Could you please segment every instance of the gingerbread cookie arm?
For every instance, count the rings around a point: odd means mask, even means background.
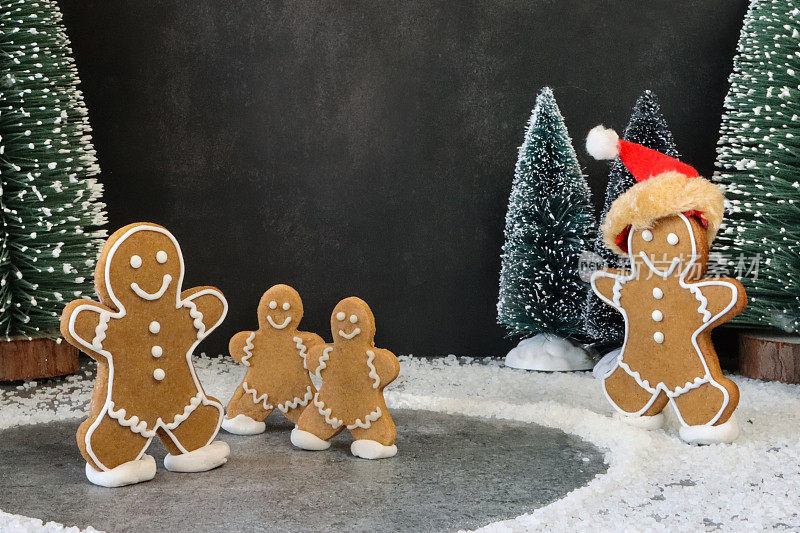
[[[389,350],[377,348],[373,350],[375,354],[374,363],[375,369],[380,379],[381,386],[385,386],[395,380],[399,374],[400,366],[396,356]]]
[[[253,351],[254,347],[253,340],[255,337],[255,332],[251,331],[244,331],[236,334],[232,337],[229,343],[229,353],[234,360],[246,366],[250,366],[250,360],[253,355]]]
[[[593,273],[591,277],[591,286],[595,293],[606,303],[614,308],[619,309],[619,305],[615,302],[614,289],[617,282],[629,277],[630,273],[619,269],[602,269]]]
[[[694,282],[684,282],[695,295],[699,304],[698,311],[703,317],[703,321],[709,325],[716,325],[726,322],[738,314],[745,308],[747,301],[745,289],[739,281],[731,278],[715,278]]]
[[[226,316],[228,307],[226,299],[220,291],[214,287],[204,286],[184,290],[180,296],[184,306],[189,307],[195,321],[195,325],[199,331],[198,335],[206,336],[214,330],[222,321]]]
[[[311,332],[298,332],[298,334],[307,348],[310,349],[315,346],[320,344],[324,344],[324,341],[321,336]]]
[[[312,374],[316,374],[322,365],[320,361],[324,354],[327,348],[333,348],[333,343],[319,343],[321,344],[316,344],[309,349],[306,359],[307,370]]]
[[[105,336],[105,327],[113,311],[102,304],[89,300],[80,299],[70,302],[64,309],[61,316],[60,329],[63,337],[71,344],[95,359],[109,356],[102,350],[102,341]]]

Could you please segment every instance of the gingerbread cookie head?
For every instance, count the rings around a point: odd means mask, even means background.
[[[278,331],[285,331],[296,330],[303,315],[303,305],[299,293],[289,285],[279,284],[270,288],[263,294],[258,306],[258,318],[261,329],[272,329]]]
[[[183,259],[176,239],[166,228],[152,223],[135,223],[124,227],[112,234],[103,250],[95,270],[95,282],[97,291],[102,301],[110,303],[120,310],[150,302],[166,299],[173,302],[178,302],[184,269]]]
[[[357,297],[349,297],[340,301],[333,310],[331,317],[331,331],[335,342],[373,343],[376,328],[373,314],[366,302]]]
[[[688,278],[699,278],[704,275],[708,256],[708,245],[706,239],[706,232],[701,222],[694,217],[689,217],[681,214],[661,218],[655,221],[651,228],[639,230],[630,229],[627,246],[630,255],[631,263],[635,263],[662,277],[680,274],[689,269],[686,273]]]
[[[624,255],[628,253],[629,235],[631,231],[653,231],[656,221],[681,214],[697,220],[703,227],[706,243],[712,242],[722,221],[724,209],[722,192],[718,186],[701,177],[694,168],[676,159],[646,147],[620,139],[614,131],[598,125],[590,131],[586,143],[587,151],[596,159],[612,159],[618,156],[638,182],[616,199],[611,206],[601,227],[606,245],[613,251]]]

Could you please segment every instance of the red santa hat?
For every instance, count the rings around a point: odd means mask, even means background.
[[[723,217],[723,195],[719,187],[700,176],[694,168],[676,159],[638,144],[620,139],[615,131],[600,125],[593,128],[587,136],[586,149],[595,159],[613,159],[618,156],[638,182],[617,198],[612,204],[601,227],[606,245],[618,254],[627,254],[627,236],[631,229],[639,230],[651,228],[656,220],[665,217],[680,214],[696,217],[706,229],[709,244],[714,239]]]

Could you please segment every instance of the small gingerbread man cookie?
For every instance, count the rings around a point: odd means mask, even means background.
[[[181,291],[184,272],[183,256],[175,237],[163,227],[147,223],[136,223],[121,228],[107,240],[96,267],[95,282],[100,301],[74,300],[62,312],[61,331],[65,339],[97,361],[97,375],[88,418],[78,429],[77,442],[86,463],[86,475],[92,483],[109,487],[127,485],[151,479],[155,476],[155,460],[144,453],[157,435],[169,452],[164,462],[167,469],[182,472],[204,471],[224,464],[229,454],[228,444],[215,440],[222,419],[223,407],[219,401],[205,394],[191,361],[194,348],[221,323],[227,313],[227,303],[221,292],[214,287],[198,287]]]
[[[259,330],[238,332],[230,341],[229,350],[232,357],[247,367],[246,375],[227,406],[227,412],[222,427],[232,433],[243,435],[259,434],[265,431],[264,419],[276,408],[289,420],[296,424],[303,409],[311,400],[315,391],[307,367],[306,358],[310,348],[324,341],[314,333],[298,331],[298,327],[303,315],[303,305],[300,296],[292,287],[283,284],[273,286],[263,294],[257,309]]]
[[[392,457],[397,453],[395,427],[384,400],[383,389],[399,375],[399,363],[393,353],[374,346],[375,322],[371,310],[363,300],[351,296],[338,303],[331,316],[331,328],[334,343],[314,346],[307,357],[307,368],[321,379],[322,385],[300,417],[291,435],[291,442],[297,447],[308,450],[323,450],[331,446],[329,440],[346,428],[356,440],[351,444],[352,455],[368,459]]]
[[[745,290],[737,280],[726,278],[705,278],[709,248],[722,220],[724,196],[716,185],[704,179],[690,166],[651,149],[619,139],[613,131],[598,127],[591,131],[587,144],[589,151],[608,157],[618,155],[638,182],[611,204],[602,227],[606,244],[616,253],[628,255],[631,270],[606,269],[594,273],[591,280],[593,292],[623,315],[626,327],[624,343],[614,365],[603,375],[603,387],[607,398],[627,423],[650,429],[659,428],[665,420],[662,411],[667,404],[672,405],[681,424],[680,435],[687,442],[699,444],[730,442],[738,436],[738,427],[732,416],[739,400],[738,386],[723,375],[711,339],[711,330],[740,313],[746,305]]]

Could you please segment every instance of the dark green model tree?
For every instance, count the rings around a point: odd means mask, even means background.
[[[102,190],[95,177],[99,173],[82,94],[77,88],[79,81],[58,7],[53,0],[1,0],[0,6],[0,201],[2,230],[0,248],[0,336],[8,340],[58,336],[60,312],[68,300],[93,294],[92,274],[103,233],[99,228],[105,221],[104,205],[99,201]]]
[[[624,140],[637,143],[675,158],[679,157],[671,131],[662,115],[658,101],[653,93],[647,89],[637,100],[623,135]],[[586,334],[595,341],[606,343],[621,343],[624,336],[624,324],[621,314],[601,301],[591,290],[586,303]],[[604,218],[612,203],[623,193],[636,183],[635,179],[618,157],[611,164],[602,217]],[[594,244],[594,250],[604,261],[608,268],[622,268],[625,259],[614,253],[604,244],[602,234],[598,234]]]
[[[752,1],[742,29],[730,81],[730,89],[725,101],[718,148],[717,178],[726,188],[726,220],[719,234],[717,245],[720,252],[726,255],[748,294],[748,306],[730,323],[745,326],[771,327],[794,333],[800,332],[800,117],[800,56],[797,51],[800,44],[800,6],[796,0]]]
[[[581,253],[590,247],[595,235],[593,213],[589,198],[589,188],[583,176],[562,117],[550,88],[544,88],[538,96],[519,154],[505,224],[505,243],[503,247],[498,306],[498,322],[505,326],[510,335],[530,336],[542,333],[566,338],[583,339],[583,315],[588,285],[579,276],[579,262]]]

